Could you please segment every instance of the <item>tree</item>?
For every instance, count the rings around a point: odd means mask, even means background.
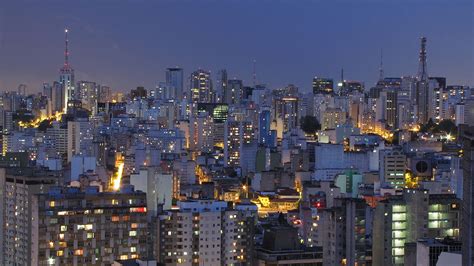
[[[316,118],[317,117],[307,115],[307,116],[302,117],[300,123],[301,121],[301,129],[307,134],[312,134],[314,135],[317,131],[321,129],[321,126],[319,122]]]
[[[38,126],[38,131],[44,132],[48,129],[46,128],[51,128],[52,126],[52,121],[47,119],[42,121],[41,121],[39,125]]]
[[[436,126],[436,125],[432,119],[430,118],[428,122],[426,123],[428,124],[425,124],[421,125],[420,130],[420,132],[424,133],[431,132]]]
[[[452,120],[446,119],[444,120],[443,120],[435,127],[434,132],[437,133],[444,133],[454,135],[457,133],[457,128],[455,124]]]

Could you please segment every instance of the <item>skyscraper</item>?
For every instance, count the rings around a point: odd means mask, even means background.
[[[176,93],[175,98],[181,100],[183,97],[183,70],[184,69],[180,68],[175,67],[177,68],[167,68],[166,71],[166,84],[174,87]]]
[[[30,168],[0,168],[0,207],[0,221],[2,225],[0,232],[0,265],[38,265],[34,259],[34,245],[39,246],[39,232],[34,230],[34,224],[38,222],[37,212],[38,204],[33,203],[34,196],[39,193],[46,193],[50,187],[60,183],[60,177],[59,173],[48,171],[40,171]],[[48,224],[48,228],[53,228],[54,226]],[[46,246],[46,242],[42,242],[43,246]]]
[[[230,81],[229,79],[226,87],[223,93],[223,101],[228,104],[238,104],[242,100],[243,92],[243,84],[242,80],[235,79],[231,79]]]
[[[217,80],[216,97],[216,101],[218,102],[222,102],[225,100],[224,97],[224,92],[226,91],[228,84],[228,79],[227,72],[225,69],[221,69],[223,70],[218,71],[217,76]]]
[[[214,96],[211,77],[210,72],[200,69],[199,69],[191,74],[190,83],[190,101],[196,103],[208,103],[213,102]]]
[[[443,238],[448,237],[458,240],[460,236],[459,226],[460,204],[460,200],[453,194],[429,194],[427,190],[419,189],[405,189],[402,195],[397,195],[391,196],[379,202],[375,208],[373,230],[373,265],[404,265],[405,248],[406,244],[415,242],[420,238]]]
[[[98,91],[100,86],[95,83],[96,82],[86,81],[79,81],[75,89],[75,97],[73,97],[77,100],[80,100],[82,103],[82,107],[92,112],[92,114],[96,114],[97,112]]]
[[[64,92],[63,97],[64,103],[63,107],[63,111],[66,111],[68,101],[73,100],[74,98],[74,69],[70,66],[69,61],[68,38],[68,30],[66,27],[65,32],[65,45],[64,60],[64,64],[62,68],[60,70],[60,74],[59,81],[62,86],[62,88]]]
[[[269,146],[274,146],[272,145],[270,129],[271,123],[271,110],[268,108],[266,108],[262,110],[261,111],[259,115],[259,144],[261,144],[268,147]]]
[[[314,95],[315,94],[333,94],[334,90],[333,89],[333,80],[331,79],[314,77],[313,79],[312,86]]]
[[[252,122],[248,121],[239,121],[235,119],[228,119],[225,124],[224,135],[224,164],[227,166],[239,166],[241,162],[241,157],[243,145],[251,143],[254,138],[254,128]]]

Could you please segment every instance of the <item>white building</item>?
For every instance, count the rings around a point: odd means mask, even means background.
[[[159,240],[156,252],[159,262],[169,264],[181,263],[185,265],[238,265],[252,262],[253,240],[253,232],[254,224],[257,213],[257,207],[253,204],[236,205],[235,208],[229,207],[227,202],[211,200],[178,201],[178,208],[165,212],[159,216],[158,224]]]

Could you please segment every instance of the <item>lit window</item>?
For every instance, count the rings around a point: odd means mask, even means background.
[[[78,249],[74,251],[74,255],[78,256],[82,256],[83,254],[83,250],[82,249]]]
[[[137,236],[137,231],[130,231],[129,234],[129,236]]]

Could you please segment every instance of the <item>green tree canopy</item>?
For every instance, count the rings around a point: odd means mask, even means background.
[[[307,115],[301,118],[301,129],[307,134],[314,134],[319,130],[321,129],[321,126],[319,122],[316,117]]]
[[[444,133],[454,135],[457,133],[457,129],[456,125],[452,120],[446,119],[444,120],[442,120],[434,129],[434,133]]]

